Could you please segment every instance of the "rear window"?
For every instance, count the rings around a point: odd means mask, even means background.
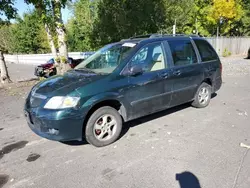
[[[215,60],[219,59],[218,58],[218,57],[215,51],[210,45],[207,41],[203,40],[194,40],[195,43],[199,51],[201,58],[202,62],[210,61]]]

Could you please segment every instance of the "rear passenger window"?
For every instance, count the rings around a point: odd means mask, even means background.
[[[208,42],[204,40],[194,40],[195,43],[199,51],[201,58],[202,62],[210,61],[215,60],[219,59],[218,58],[218,57],[214,49],[210,46]]]
[[[190,40],[177,40],[175,41],[168,41],[171,51],[173,59],[174,65],[177,66],[189,65],[197,63],[197,58],[194,49]]]

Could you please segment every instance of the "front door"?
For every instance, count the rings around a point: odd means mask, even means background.
[[[163,46],[161,42],[154,42],[156,43],[151,43],[144,46],[140,49],[132,59],[128,66],[130,67],[134,65],[138,65],[142,67],[143,73],[139,75],[135,76],[128,76],[129,85],[130,85],[125,94],[127,99],[131,106],[131,112],[129,113],[130,119],[132,119],[146,115],[152,113],[161,109],[169,104],[171,97],[171,92],[165,93],[165,89],[164,87],[165,81],[168,77],[168,73],[167,64],[164,51],[163,50]]]
[[[197,90],[203,78],[203,73],[201,64],[198,63],[197,56],[194,49],[190,39],[183,39],[181,40],[173,40],[168,41],[169,46],[172,54],[172,62],[171,76],[173,80],[173,93],[171,102],[171,106],[175,106],[187,102],[191,101],[194,97]]]

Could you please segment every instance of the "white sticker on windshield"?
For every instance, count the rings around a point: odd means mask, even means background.
[[[135,46],[137,44],[133,43],[125,43],[121,46],[130,47],[131,47],[131,48]]]

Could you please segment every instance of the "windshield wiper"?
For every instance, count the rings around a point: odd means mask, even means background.
[[[74,69],[72,70],[79,71],[85,71],[89,73],[92,73],[100,75],[106,75],[107,73],[100,72],[96,72],[91,69],[87,68],[76,68],[78,69]]]
[[[78,68],[73,70],[78,71],[84,71],[97,74],[96,72],[91,69],[85,68]]]

